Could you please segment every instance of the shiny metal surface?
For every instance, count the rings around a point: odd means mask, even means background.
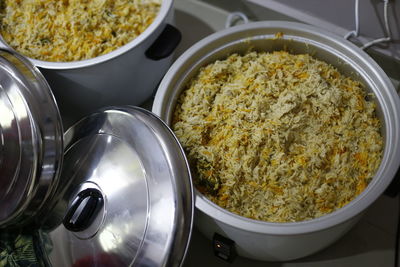
[[[369,186],[354,200],[342,208],[330,214],[309,221],[293,223],[270,223],[248,219],[229,212],[221,208],[209,200],[196,190],[196,207],[199,214],[196,218],[196,222],[203,233],[209,237],[215,232],[225,235],[236,242],[239,255],[260,260],[281,261],[303,257],[324,248],[338,239],[360,218],[362,213],[381,195],[393,178],[400,164],[400,100],[390,80],[378,64],[363,51],[353,44],[339,37],[315,27],[299,23],[280,21],[263,21],[237,26],[215,33],[198,42],[178,58],[164,77],[156,94],[152,110],[156,114],[169,124],[178,98],[185,85],[201,67],[218,59],[223,58],[232,53],[242,53],[251,48],[255,50],[270,51],[285,49],[293,53],[307,53],[336,67],[341,72],[363,83],[366,91],[374,94],[377,105],[377,111],[382,123],[382,131],[385,141],[384,155],[381,164]],[[282,39],[274,37],[277,32],[283,33]]]
[[[57,183],[58,174],[62,159],[62,136],[63,132],[59,113],[53,96],[47,83],[39,71],[28,61],[16,54],[6,50],[0,50],[0,227],[20,226],[34,221],[40,224],[34,217],[45,209],[45,203],[54,193]]]
[[[162,121],[151,113],[143,109],[131,107],[106,109],[85,118],[69,129],[65,134],[65,153],[60,188],[54,201],[54,212],[46,223],[50,228],[41,232],[41,243],[44,248],[48,239],[52,248],[46,252],[48,262],[53,266],[78,266],[82,265],[105,266],[179,266],[186,252],[191,233],[193,210],[191,179],[185,156],[174,135]],[[84,230],[76,232],[68,231],[61,222],[76,195],[89,187],[98,190],[103,194],[104,204],[100,211],[94,214],[93,223]]]

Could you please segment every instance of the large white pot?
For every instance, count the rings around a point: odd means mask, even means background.
[[[156,95],[152,111],[170,124],[176,101],[185,84],[198,70],[201,66],[224,57],[233,52],[245,52],[250,46],[258,50],[270,51],[279,50],[286,46],[291,51],[295,53],[308,53],[319,59],[331,64],[347,75],[362,81],[368,91],[375,95],[378,108],[378,115],[382,122],[382,132],[385,142],[384,155],[380,166],[376,174],[366,189],[355,199],[347,205],[332,213],[313,220],[293,223],[270,223],[245,218],[226,211],[210,201],[196,190],[195,204],[196,208],[195,224],[205,235],[211,238],[215,232],[234,240],[239,255],[259,260],[284,261],[306,256],[326,247],[335,241],[348,231],[360,218],[365,210],[382,194],[393,178],[398,168],[400,160],[399,134],[400,130],[400,103],[399,98],[390,80],[380,67],[363,51],[344,39],[311,26],[288,22],[271,21],[253,23],[242,25],[218,32],[200,41],[183,54],[172,66],[162,81]],[[274,38],[276,32],[283,32],[283,37],[278,39]]]
[[[173,53],[181,38],[179,31],[170,25],[173,21],[174,12],[173,5],[173,0],[163,0],[159,13],[152,24],[140,35],[132,41],[110,53],[86,60],[71,62],[50,62],[30,59],[33,64],[41,70],[50,85],[58,103],[62,115],[68,115],[72,122],[103,106],[128,104],[135,105],[141,104],[153,94],[155,89],[172,62]],[[1,38],[2,46],[9,48]]]

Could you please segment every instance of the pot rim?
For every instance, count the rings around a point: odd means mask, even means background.
[[[172,100],[171,91],[177,90],[177,85],[190,71],[186,63],[192,57],[200,58],[207,57],[213,52],[230,42],[221,42],[226,37],[242,32],[244,33],[240,38],[236,38],[233,42],[249,38],[245,33],[257,29],[274,28],[278,31],[293,30],[324,41],[323,47],[340,53],[353,63],[359,66],[369,66],[370,74],[364,74],[375,82],[375,88],[377,88],[376,82],[387,90],[373,89],[374,93],[382,106],[383,118],[385,122],[386,138],[382,161],[374,177],[366,189],[352,201],[343,207],[329,214],[310,220],[298,222],[276,223],[255,220],[243,217],[230,212],[213,203],[196,190],[195,205],[201,211],[222,223],[246,231],[272,235],[294,235],[310,233],[320,231],[348,221],[360,214],[382,194],[393,178],[400,164],[400,100],[392,83],[380,66],[365,52],[350,42],[332,33],[324,31],[317,27],[295,22],[279,21],[262,21],[237,26],[217,32],[205,38],[194,45],[178,58],[166,74],[160,84],[154,100],[152,111],[163,118],[168,120],[168,112],[171,112],[171,104]],[[214,43],[214,50],[205,47]],[[181,71],[181,77],[174,77]],[[360,71],[365,71],[359,67]]]
[[[58,62],[44,61],[31,58],[24,55],[24,57],[28,58],[35,66],[48,69],[76,69],[91,66],[105,62],[117,57],[138,46],[144,42],[152,33],[162,25],[165,19],[173,7],[173,0],[163,0],[159,11],[154,21],[138,36],[131,41],[124,45],[106,54],[98,56],[97,57],[83,60],[66,62]],[[7,44],[4,39],[0,35],[0,40],[1,46],[4,46],[8,49],[18,52]]]
[[[2,78],[1,85],[4,89],[6,99],[10,99],[10,111],[6,105],[4,110],[12,113],[12,124],[16,125],[17,130],[8,135],[17,136],[16,140],[9,139],[5,136],[4,142],[17,143],[16,149],[26,150],[26,153],[20,154],[19,159],[15,164],[19,170],[11,174],[12,183],[4,197],[0,195],[1,201],[5,206],[0,204],[3,214],[7,216],[0,222],[0,228],[16,228],[30,224],[36,227],[41,225],[41,216],[49,211],[48,202],[52,200],[57,189],[63,161],[63,128],[61,116],[54,96],[48,83],[36,66],[25,57],[11,50],[0,48],[1,66],[2,75],[9,78]],[[7,123],[0,126],[0,138],[4,138],[1,132],[4,125],[6,131],[8,127]],[[5,181],[9,179],[6,174]],[[14,81],[9,83],[8,79]],[[25,133],[30,131],[30,135]]]

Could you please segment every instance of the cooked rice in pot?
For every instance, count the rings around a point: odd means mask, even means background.
[[[108,53],[126,44],[138,36],[152,23],[159,11],[162,0],[39,0],[2,0],[0,8],[0,32],[4,40],[13,48],[26,56],[39,60],[61,62],[89,59]]]
[[[202,68],[180,95],[174,114],[172,128],[186,151],[197,189],[215,203],[225,209],[245,217],[272,222],[293,222],[313,219],[341,208],[352,200],[366,188],[380,164],[383,147],[383,139],[380,133],[380,122],[375,113],[376,107],[374,102],[369,100],[360,83],[343,75],[335,68],[306,54],[295,55],[284,51],[271,52],[249,52],[243,55],[234,54],[223,60],[219,60]]]

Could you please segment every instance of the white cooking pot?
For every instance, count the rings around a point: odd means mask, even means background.
[[[139,36],[125,45],[107,54],[90,59],[72,62],[52,62],[30,59],[35,66],[39,67],[51,87],[56,98],[62,115],[66,114],[73,118],[67,118],[72,122],[103,106],[128,104],[133,105],[140,105],[153,94],[157,85],[171,64],[174,50],[181,40],[181,33],[171,25],[174,15],[173,0],[163,0],[160,10],[153,23]],[[9,48],[1,38],[0,44]]]
[[[297,23],[276,21],[250,23],[238,26],[218,32],[202,40],[189,49],[174,63],[165,76],[160,85],[156,95],[152,111],[170,124],[172,116],[178,97],[185,85],[201,67],[218,59],[225,58],[233,52],[245,52],[251,47],[257,50],[270,51],[286,48],[295,53],[307,53],[336,67],[343,73],[363,82],[367,91],[372,93],[376,96],[377,112],[382,122],[382,132],[385,144],[382,162],[374,177],[368,186],[358,197],[342,208],[330,214],[308,221],[289,223],[270,223],[246,218],[239,216],[221,208],[196,191],[195,204],[196,208],[195,223],[202,232],[211,239],[215,232],[226,237],[235,242],[238,255],[259,260],[284,261],[306,256],[324,248],[333,243],[351,228],[360,218],[365,210],[382,194],[393,178],[399,166],[400,160],[399,134],[400,130],[400,101],[392,83],[384,72],[365,52],[346,40],[315,27]],[[274,38],[277,32],[283,32],[283,38]]]

